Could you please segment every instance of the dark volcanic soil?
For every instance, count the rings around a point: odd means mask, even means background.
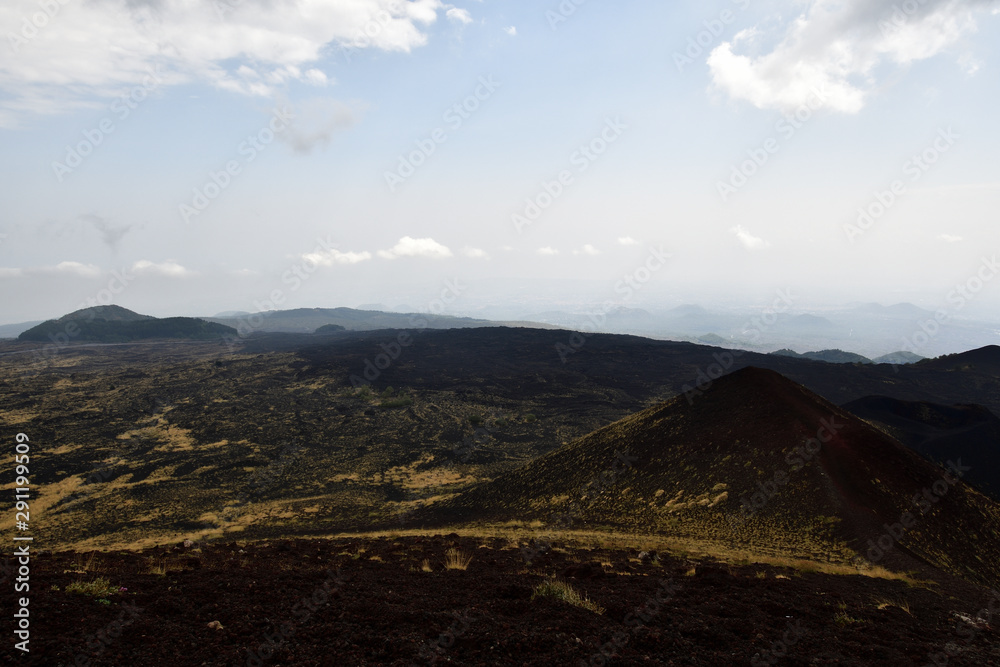
[[[397,665],[830,665],[1000,665],[1000,594],[960,584],[910,586],[900,581],[802,572],[762,565],[728,566],[662,556],[652,559],[627,549],[590,549],[561,545],[527,565],[520,549],[504,540],[452,536],[284,541],[262,544],[216,544],[166,547],[131,553],[91,554],[63,553],[36,556],[31,563],[31,654],[13,651],[12,620],[6,613],[2,664],[47,665]],[[551,575],[572,585],[606,610],[600,615],[551,597],[532,599],[532,589]],[[70,583],[100,576],[127,590],[102,601],[65,590]],[[447,549],[456,547],[473,558],[466,571],[444,569]],[[993,627],[960,620],[992,604]],[[2,601],[4,611],[15,607],[10,576],[5,568]],[[425,558],[433,571],[421,571]],[[166,574],[149,573],[159,566]]]

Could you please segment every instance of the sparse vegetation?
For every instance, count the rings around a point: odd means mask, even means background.
[[[554,579],[547,579],[534,588],[531,599],[543,597],[552,597],[597,614],[603,614],[605,610],[587,597],[565,582]]]
[[[107,578],[100,577],[90,582],[79,581],[73,582],[66,586],[66,592],[86,595],[97,598],[106,598],[119,593],[119,587],[113,586]]]
[[[167,572],[167,568],[166,559],[160,558],[160,559],[149,557],[146,569],[146,573],[160,576],[164,576]]]
[[[883,610],[889,607],[894,607],[900,609],[908,614],[912,615],[909,603],[904,600],[900,600],[885,598],[875,598],[873,602],[878,610]]]
[[[451,548],[446,551],[445,558],[445,568],[449,570],[466,570],[471,562],[473,557],[464,553],[456,548]]]
[[[863,620],[852,616],[847,613],[847,604],[842,602],[838,604],[838,611],[834,617],[834,622],[838,625],[844,627],[850,625],[862,623],[864,622]]]
[[[383,399],[378,406],[384,409],[390,409],[406,407],[413,405],[414,401],[411,396],[402,396],[392,399]]]

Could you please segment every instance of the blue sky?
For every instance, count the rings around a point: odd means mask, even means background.
[[[956,283],[965,283],[997,249],[1000,135],[996,129],[999,3],[954,1],[640,2],[397,1],[133,0],[17,0],[0,7],[0,147],[0,285],[6,322],[55,317],[91,300],[108,300],[155,316],[253,309],[278,289],[285,307],[405,303],[422,310],[451,278],[471,286],[449,308],[463,314],[500,301],[529,312],[541,305],[622,299],[613,287],[657,250],[671,259],[622,305],[654,307],[701,301],[767,302],[777,289],[795,287],[805,304],[912,301],[936,309]],[[1000,290],[986,283],[969,310],[995,311]],[[400,158],[420,165],[400,171]]]

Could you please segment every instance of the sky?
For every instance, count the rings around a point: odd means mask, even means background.
[[[286,0],[6,0],[0,11],[0,324],[52,318],[87,305],[114,303],[155,316],[373,304],[474,315],[488,305],[525,313],[589,302],[653,308],[689,303],[764,304],[780,290],[793,290],[801,307],[871,301],[947,309],[958,286],[968,290],[968,313],[995,313],[1000,303],[998,252],[1000,1],[942,0],[722,0],[706,2],[559,0]]]

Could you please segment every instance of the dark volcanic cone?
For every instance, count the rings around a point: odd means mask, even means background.
[[[952,471],[930,463],[874,427],[775,372],[749,367],[720,378],[700,396],[677,398],[618,421],[537,460],[523,470],[506,474],[434,509],[438,521],[543,521],[542,529],[615,527],[715,542],[751,552],[855,563],[858,554],[877,564],[906,569],[923,563],[981,582],[1000,582],[1000,506],[957,478],[964,464],[956,460]]]

